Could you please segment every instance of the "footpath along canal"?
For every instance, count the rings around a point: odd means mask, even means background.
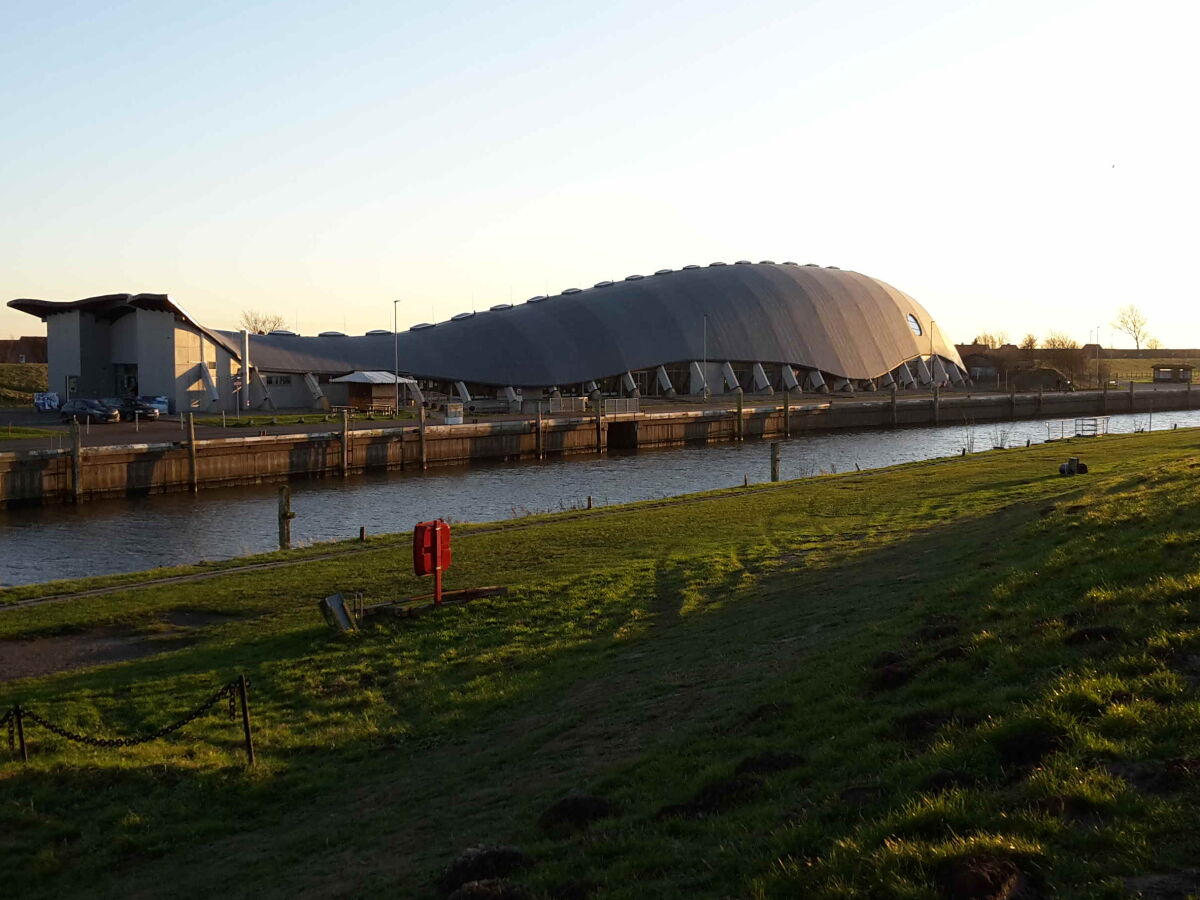
[[[389,472],[342,479],[306,480],[292,483],[293,545],[355,537],[362,526],[370,533],[408,531],[418,521],[439,517],[454,521],[492,521],[586,506],[634,502],[765,481],[769,478],[769,442],[751,441],[669,449],[433,469],[427,472]],[[26,507],[0,511],[0,585],[18,585],[230,558],[274,549],[277,545],[277,486],[265,485],[90,502],[79,506]],[[781,477],[786,479],[883,466],[1034,443],[1074,433],[1074,420],[1036,419],[1011,422],[879,430],[809,432],[782,443]],[[1200,410],[1112,416],[1108,424],[1113,433],[1200,426]],[[1071,444],[1070,455],[1094,452],[1086,442]]]

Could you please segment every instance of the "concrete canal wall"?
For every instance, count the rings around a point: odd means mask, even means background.
[[[313,477],[343,477],[372,470],[413,469],[483,460],[511,460],[552,455],[785,436],[813,430],[968,424],[1024,418],[1059,418],[1194,408],[1200,405],[1200,392],[1182,385],[1175,389],[1133,392],[1090,392],[1031,394],[947,394],[921,397],[882,395],[877,399],[789,400],[786,417],[782,397],[745,405],[740,416],[736,407],[610,415],[561,417],[456,425],[436,425],[214,439],[181,442],[0,453],[0,504],[78,502],[93,498],[146,494]]]

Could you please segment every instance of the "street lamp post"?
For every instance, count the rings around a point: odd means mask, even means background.
[[[400,404],[399,361],[398,338],[398,304],[400,300],[393,300],[393,331],[394,353],[394,411],[398,414]]]

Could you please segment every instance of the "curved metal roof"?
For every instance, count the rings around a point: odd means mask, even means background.
[[[578,383],[665,364],[703,359],[787,363],[853,379],[875,378],[916,357],[933,353],[962,367],[956,350],[931,323],[930,313],[908,295],[876,279],[851,271],[766,263],[745,263],[683,270],[564,295],[409,332],[346,338],[252,335],[252,364],[265,370],[292,372],[342,372],[354,369],[391,370],[397,343],[401,370],[421,377],[498,385],[554,385]],[[924,333],[917,337],[907,322],[907,315],[915,315]]]
[[[662,270],[653,277],[619,281],[600,288],[577,290],[404,332],[347,336],[251,335],[251,364],[265,371],[341,374],[357,370],[392,371],[397,346],[402,371],[419,377],[495,385],[534,386],[567,385],[690,360],[785,363],[852,379],[876,378],[917,357],[935,354],[963,368],[959,355],[931,321],[929,313],[911,297],[877,279],[841,269],[741,261],[737,264]],[[171,311],[195,323],[166,295],[122,294],[66,303],[16,299],[8,305],[41,317],[80,307],[109,314],[136,306]],[[204,330],[239,356],[239,333]],[[915,316],[923,332],[918,336],[909,326],[908,315]]]

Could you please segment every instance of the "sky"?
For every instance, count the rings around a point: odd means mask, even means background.
[[[1131,343],[1110,327],[1120,306],[1136,304],[1167,347],[1200,347],[1200,290],[1188,279],[1200,242],[1200,177],[1197,173],[1200,4],[1191,2],[763,0],[759,2],[375,2],[32,2],[0,0],[6,39],[0,81],[0,297],[65,300],[116,292],[165,292],[210,328],[233,328],[242,309],[277,313],[302,334],[333,329],[351,333],[442,320],[458,312],[689,263],[770,259],[834,265],[877,277],[918,299],[952,340],[967,341],[980,331],[1045,335],[1052,330],[1117,347]],[[3,307],[0,337],[45,333],[39,320]]]

